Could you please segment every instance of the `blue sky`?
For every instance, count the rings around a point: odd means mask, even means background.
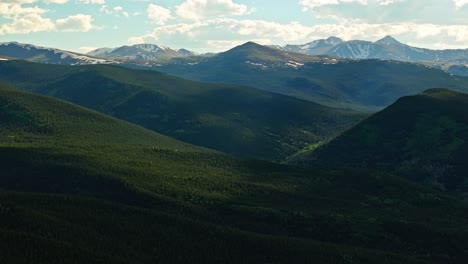
[[[468,0],[0,0],[0,42],[15,41],[76,51],[85,52],[98,47],[112,47],[145,42],[177,48],[185,48],[199,52],[222,51],[247,41],[253,41],[263,44],[301,44],[330,36],[336,36],[346,40],[357,39],[374,41],[388,35],[414,46],[437,49],[454,48],[468,48]]]

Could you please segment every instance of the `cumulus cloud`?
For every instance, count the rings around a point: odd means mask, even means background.
[[[365,5],[367,4],[367,0],[301,0],[300,3],[303,7],[304,11],[308,11],[309,9],[313,9],[320,6],[333,5],[337,5],[345,3],[356,3],[360,4]]]
[[[233,16],[246,14],[250,11],[247,6],[242,4],[237,4],[230,0],[188,0],[176,7],[176,12],[180,17],[188,19],[196,20],[206,18],[210,18],[224,16]]]
[[[2,0],[2,3],[7,4],[29,4],[38,2],[42,2],[48,4],[62,4],[67,3],[71,0]]]
[[[104,13],[108,15],[114,15],[118,17],[122,16],[121,15],[128,18],[129,17],[129,13],[123,10],[125,9],[121,6],[116,6],[112,8],[110,8],[106,5],[102,5],[99,10],[102,13]]]
[[[0,15],[5,16],[25,15],[26,14],[39,14],[44,13],[47,11],[43,9],[38,7],[23,7],[22,5],[18,4],[0,3]]]
[[[92,16],[88,15],[80,14],[76,14],[78,15],[73,15],[63,19],[58,19],[55,24],[55,28],[57,31],[72,32],[85,32],[89,31],[94,28],[93,24],[93,20]]]
[[[50,4],[64,4],[69,2],[69,0],[43,0],[43,2]]]
[[[54,20],[45,16],[48,10],[35,6],[24,5],[39,2],[39,0],[3,0],[0,4],[0,16],[6,21],[0,25],[0,35],[13,34],[26,34],[34,32],[51,31],[78,32],[86,32],[96,27],[93,24],[93,18],[89,15],[78,14]],[[64,4],[70,0],[41,0],[41,2],[48,4]]]
[[[157,27],[151,33],[130,38],[129,43],[141,43],[151,41],[167,42],[179,39],[185,42],[189,41],[197,43],[201,46],[212,47],[216,44],[221,44],[225,47],[231,44],[236,44],[251,40],[263,40],[263,43],[306,43],[316,39],[336,36],[348,40],[354,39],[377,40],[389,34],[404,42],[411,40],[416,44],[423,47],[440,42],[450,43],[454,47],[468,45],[468,25],[437,25],[433,24],[401,23],[370,24],[366,23],[350,24],[322,24],[307,26],[297,22],[283,24],[275,22],[260,20],[240,20],[225,18],[217,18],[191,23],[182,23]],[[219,39],[213,39],[214,36],[220,36]]]
[[[20,4],[33,3],[37,1],[38,0],[3,0],[2,3],[5,4]]]
[[[453,2],[457,8],[460,8],[464,6],[464,5],[468,5],[468,0],[453,0]]]
[[[54,28],[54,24],[51,19],[47,18],[43,18],[42,16],[38,14],[30,13],[15,19],[12,23],[8,24],[2,24],[0,27],[0,35],[11,34],[25,34],[34,32],[47,31],[52,31]]]
[[[468,3],[468,0],[430,0],[418,1],[396,0],[301,0],[300,4],[305,12],[311,12],[312,16],[318,19],[333,19],[340,23],[348,22],[349,23],[394,23],[395,21],[404,22],[422,23],[445,24],[467,24],[468,9],[461,8],[464,4]]]
[[[404,0],[377,0],[377,3],[384,6],[390,5],[395,3],[403,1]]]
[[[166,24],[166,22],[174,18],[172,16],[170,10],[155,4],[149,4],[147,8],[147,12],[148,16],[152,21],[154,23],[158,25],[162,25]]]
[[[100,5],[106,4],[105,0],[79,0],[80,3],[87,4],[102,4]]]

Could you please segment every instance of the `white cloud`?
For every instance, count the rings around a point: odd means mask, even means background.
[[[453,0],[453,2],[457,8],[460,8],[464,6],[464,5],[468,5],[468,0]]]
[[[32,4],[40,2],[48,4],[65,4],[71,0],[3,0],[0,4],[0,18],[4,19],[3,23],[0,26],[0,35],[13,34],[26,34],[34,32],[52,31],[77,32],[86,32],[97,27],[93,25],[93,18],[89,15],[77,14],[55,20],[45,17],[45,14],[50,11],[37,6],[30,6],[24,4]],[[97,2],[103,0],[91,0]]]
[[[301,0],[300,3],[305,11],[316,8],[316,7],[330,5],[337,5],[345,3],[356,3],[360,4],[365,5],[367,4],[367,0]]]
[[[37,1],[38,0],[3,0],[2,3],[7,4],[20,4],[33,3]]]
[[[43,2],[50,4],[50,3],[55,4],[64,4],[69,2],[71,0],[43,0]]]
[[[59,19],[56,21],[55,28],[57,31],[72,32],[85,32],[89,31],[94,28],[93,24],[93,20],[92,16],[88,15],[80,14],[76,14],[78,15],[73,15],[63,19]]]
[[[377,0],[377,3],[380,5],[386,6],[389,5],[399,2],[401,2],[404,0]]]
[[[152,21],[154,23],[158,25],[162,25],[166,24],[166,22],[172,19],[171,11],[170,10],[160,6],[153,4],[149,4],[147,8],[147,12],[148,16]]]
[[[118,17],[120,17],[120,15],[124,15],[123,16],[128,18],[129,16],[128,12],[124,11],[124,8],[121,6],[116,6],[111,9],[109,9],[107,5],[102,5],[99,10],[102,13],[104,13],[108,15],[114,15]]]
[[[411,42],[423,47],[429,47],[434,43],[447,43],[455,47],[463,46],[468,47],[468,25],[444,25],[408,23],[390,23],[370,24],[366,23],[348,24],[322,24],[307,26],[297,22],[283,24],[275,22],[260,20],[240,20],[224,18],[218,18],[190,23],[183,23],[161,26],[154,29],[151,33],[130,38],[129,43],[140,43],[154,41],[165,43],[176,40],[198,44],[201,48],[212,47],[219,43],[224,49],[227,45],[236,44],[252,40],[261,40],[265,43],[283,44],[290,43],[306,43],[316,39],[336,36],[348,40],[354,39],[377,40],[387,35],[391,35],[404,42]]]
[[[106,4],[105,0],[79,0],[80,3],[87,4]]]
[[[30,13],[15,19],[12,23],[8,24],[2,24],[0,27],[0,35],[13,34],[25,34],[35,32],[46,31],[50,31],[54,30],[54,24],[51,19],[42,17],[38,14]]]
[[[384,23],[408,22],[426,24],[430,23],[443,25],[450,24],[468,24],[468,8],[460,8],[464,2],[468,3],[468,0],[421,0],[419,1],[413,0],[318,0],[302,0],[298,3],[303,7],[303,11],[310,11],[310,14],[316,19],[332,19],[339,23],[373,23],[377,24]]]
[[[176,7],[176,11],[179,16],[183,18],[195,20],[206,18],[210,18],[224,16],[241,15],[246,14],[250,11],[247,6],[242,4],[237,4],[230,0],[188,0]]]
[[[0,15],[5,16],[25,15],[26,14],[41,14],[46,12],[47,11],[43,9],[38,7],[23,7],[22,5],[18,4],[0,3]]]

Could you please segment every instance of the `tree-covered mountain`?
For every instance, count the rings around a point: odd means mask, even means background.
[[[184,80],[154,71],[142,71],[103,65],[78,67],[37,64],[19,61],[0,62],[0,81],[32,92],[54,96],[145,127],[163,134],[198,145],[241,156],[272,160],[281,160],[310,144],[319,142],[335,135],[362,119],[365,115],[351,111],[335,109],[309,102],[252,88],[232,85],[208,84]]]
[[[0,261],[7,263],[185,263],[189,262],[210,263],[311,263],[375,263],[383,260],[390,263],[460,263],[467,257],[468,229],[466,204],[449,197],[384,173],[365,171],[313,171],[265,162],[241,160],[179,142],[134,125],[55,99],[26,93],[0,86],[0,253]]]
[[[155,67],[155,69],[188,79],[201,81],[247,85],[272,92],[283,94],[336,107],[345,107],[375,111],[391,104],[402,96],[413,95],[432,87],[446,87],[461,91],[468,91],[468,78],[453,76],[443,71],[422,65],[413,63],[383,60],[358,60],[340,59],[323,56],[310,56],[280,50],[263,46],[250,42],[215,56],[175,60],[170,63]]]
[[[328,168],[347,167],[385,170],[400,175],[417,182],[422,183],[450,192],[464,195],[468,194],[468,168],[466,164],[466,158],[468,154],[468,115],[466,110],[468,106],[468,95],[444,89],[431,89],[417,95],[402,98],[384,110],[370,117],[331,141],[313,150],[306,151],[297,157],[293,162],[307,166]]]

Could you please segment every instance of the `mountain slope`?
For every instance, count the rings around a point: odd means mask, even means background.
[[[58,100],[17,91],[0,86],[0,135],[0,216],[0,261],[8,263],[184,263],[196,261],[207,263],[283,263],[292,261],[296,263],[349,263],[349,259],[361,263],[375,263],[383,259],[391,263],[459,263],[465,259],[468,237],[466,204],[387,174],[355,171],[311,171],[266,162],[241,160],[181,143],[136,126]]]
[[[323,55],[327,53],[330,49],[339,44],[343,42],[345,42],[341,39],[336,37],[328,37],[330,38],[316,40],[306,44],[302,45],[293,45],[277,46],[273,46],[273,47],[286,51],[299,53],[309,55]]]
[[[116,61],[97,58],[94,57],[76,53],[57,49],[41,47],[29,44],[25,44],[14,42],[7,42],[5,43],[0,43],[0,56],[5,56],[10,58],[21,59],[35,62],[52,64],[75,65],[104,64],[113,64],[117,63]]]
[[[468,95],[451,91],[446,89],[432,89],[415,96],[401,98],[394,104],[365,120],[330,142],[309,153],[300,156],[296,162],[307,166],[334,167],[349,167],[383,169],[402,175],[417,182],[424,183],[443,190],[466,195],[468,191],[468,168],[466,164],[466,157],[468,150],[468,116],[466,110],[468,106]]]
[[[55,65],[43,65],[14,61],[0,62],[0,81],[34,92],[53,96],[138,124],[155,131],[187,142],[237,155],[272,160],[281,160],[309,144],[318,142],[337,134],[361,119],[365,116],[356,112],[334,109],[309,102],[257,90],[252,88],[229,85],[216,85],[192,82],[152,71],[140,71],[111,66],[68,67]]]
[[[201,81],[247,85],[272,92],[283,94],[332,106],[374,111],[389,105],[399,98],[403,96],[416,94],[430,87],[446,87],[461,91],[468,91],[468,78],[456,77],[439,70],[417,64],[393,61],[373,60],[348,60],[329,57],[310,56],[278,50],[251,43],[247,43],[226,52],[209,58],[200,57],[198,62],[179,59],[154,69],[185,78]]]

